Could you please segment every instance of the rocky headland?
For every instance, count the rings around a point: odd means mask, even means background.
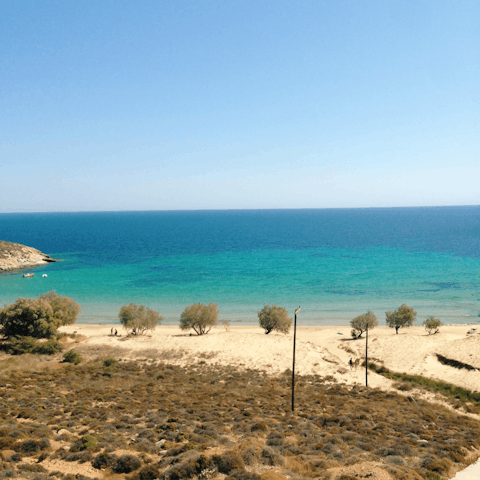
[[[58,261],[34,248],[19,244],[0,240],[0,272],[27,268],[44,265],[50,263]]]

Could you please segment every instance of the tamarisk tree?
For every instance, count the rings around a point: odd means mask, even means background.
[[[388,327],[395,328],[397,335],[400,328],[408,327],[412,326],[415,321],[417,313],[412,307],[408,307],[406,304],[402,304],[402,305],[393,311],[386,311],[386,323]]]
[[[144,334],[149,330],[153,330],[156,326],[160,324],[163,318],[158,312],[148,308],[144,305],[138,305],[134,303],[130,303],[129,305],[124,305],[120,310],[118,317],[120,322],[128,332],[138,336]]]

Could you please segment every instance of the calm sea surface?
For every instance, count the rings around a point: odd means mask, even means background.
[[[19,272],[0,275],[0,305],[13,302],[18,297],[35,297],[49,290],[71,297],[80,303],[83,309],[79,323],[117,323],[118,310],[124,303],[143,303],[161,313],[167,323],[176,323],[185,306],[197,302],[218,304],[221,318],[245,324],[257,323],[257,312],[265,303],[285,306],[291,313],[300,304],[299,325],[345,324],[356,315],[371,309],[384,324],[385,312],[406,303],[417,310],[419,322],[429,315],[436,315],[445,323],[480,323],[480,207],[297,210],[62,213],[38,214],[0,214],[0,239],[32,246],[63,261],[33,270],[37,275],[25,280]]]

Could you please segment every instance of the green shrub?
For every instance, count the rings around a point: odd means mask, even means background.
[[[108,358],[103,361],[104,368],[105,367],[109,367],[114,365],[118,362],[114,359],[112,358]]]
[[[59,326],[73,324],[82,308],[76,302],[71,299],[57,295],[53,290],[35,299],[20,298],[14,303],[5,307],[0,310],[0,334],[7,338],[18,337],[50,338],[55,334]]]
[[[64,347],[61,343],[56,340],[52,339],[51,339],[44,343],[38,343],[34,353],[49,355],[53,355],[62,351],[63,351]]]
[[[28,336],[24,337],[15,337],[11,338],[9,343],[7,346],[7,350],[9,354],[16,355],[20,355],[28,353],[34,353],[37,347],[37,341],[35,338]]]
[[[97,447],[98,443],[97,439],[93,436],[89,435],[86,435],[81,438],[81,450],[95,450]]]
[[[66,352],[63,356],[63,361],[66,363],[72,363],[76,365],[78,365],[83,360],[81,356],[74,350],[73,349]]]

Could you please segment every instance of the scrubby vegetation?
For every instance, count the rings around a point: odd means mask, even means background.
[[[211,303],[207,306],[201,303],[197,303],[186,307],[180,318],[180,328],[183,330],[188,330],[193,329],[197,335],[202,335],[208,333],[212,327],[218,325],[218,316],[219,312],[216,303]]]
[[[56,334],[58,327],[75,323],[81,308],[79,304],[70,298],[57,295],[53,290],[35,299],[20,298],[14,303],[5,307],[0,310],[0,335],[8,339],[22,337],[45,338],[51,338]]]
[[[3,345],[4,349],[9,353],[13,355],[20,355],[28,353],[37,354],[53,355],[62,351],[64,347],[55,337],[45,342],[39,342],[36,338],[30,337],[13,337]]]
[[[358,386],[348,387],[318,376],[298,377],[296,392],[296,415],[290,412],[290,372],[274,377],[261,372],[200,364],[186,368],[161,363],[110,361],[100,358],[77,366],[64,364],[54,370],[20,371],[0,375],[0,478],[19,476],[30,480],[108,478],[125,478],[129,480],[207,478],[283,480],[287,477],[298,479],[328,479],[333,469],[363,462],[377,462],[396,480],[446,478],[453,467],[466,463],[474,448],[480,447],[480,422],[418,399],[414,401],[405,396]],[[65,473],[59,465],[72,465],[75,475]],[[358,478],[344,474],[336,478]]]
[[[362,335],[366,330],[368,325],[368,329],[371,330],[377,326],[378,326],[378,322],[376,317],[373,312],[369,310],[364,314],[358,316],[351,320],[350,324],[352,328],[351,333],[352,337],[356,339],[360,339]]]
[[[119,320],[128,333],[135,335],[144,335],[147,331],[155,329],[156,326],[160,324],[163,318],[159,313],[154,310],[148,308],[144,305],[139,305],[132,303],[122,306],[118,315]]]
[[[293,319],[288,317],[288,313],[285,308],[274,305],[270,306],[265,304],[261,311],[258,312],[259,325],[265,330],[265,334],[269,334],[273,331],[277,331],[281,333],[287,334],[292,324]]]
[[[377,364],[373,362],[368,362],[368,368],[377,373],[387,378],[401,382],[398,386],[398,389],[407,391],[412,389],[418,387],[442,394],[448,399],[457,407],[463,406],[470,412],[480,414],[480,392],[473,391],[442,381],[435,380],[418,375],[412,375],[404,373],[394,372],[382,365]],[[459,362],[453,361],[456,365],[451,365],[457,368],[466,368],[471,366]],[[441,363],[450,364],[446,360]],[[436,356],[448,360],[440,355]],[[362,365],[365,366],[365,360]]]

